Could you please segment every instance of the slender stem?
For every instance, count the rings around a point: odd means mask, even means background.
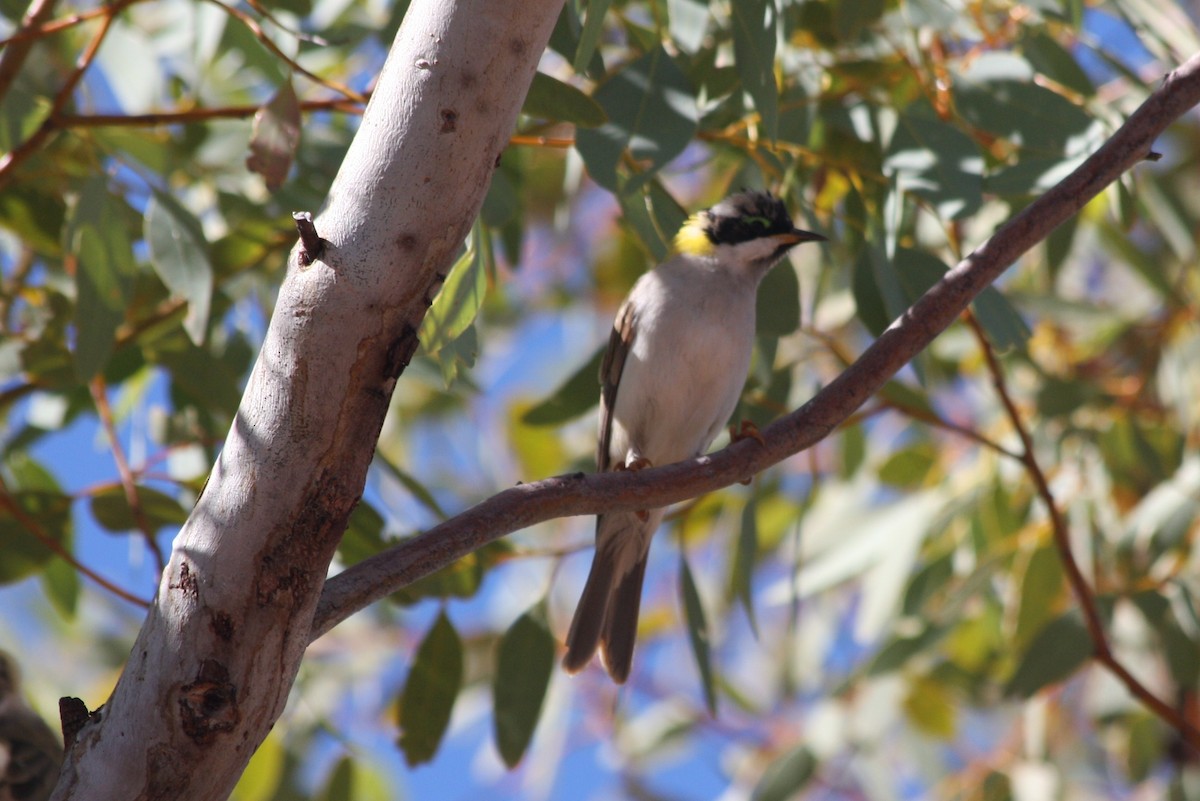
[[[980,345],[994,386],[1008,417],[1022,444],[1021,459],[1049,515],[1055,546],[1066,572],[1068,582],[1079,604],[1094,651],[1093,657],[1120,681],[1133,696],[1181,734],[1185,741],[1195,749],[1200,749],[1200,732],[1173,707],[1157,697],[1118,661],[1112,651],[1094,594],[1071,549],[1068,527],[1050,489],[1045,473],[1037,460],[1031,435],[1008,390],[1005,376],[985,331],[973,314],[968,313],[965,318]]]
[[[53,99],[49,113],[39,128],[27,139],[7,154],[0,158],[0,190],[4,187],[16,167],[39,150],[57,129],[57,117],[68,104],[76,87],[93,61],[117,14],[137,0],[118,0],[107,7],[98,29],[76,62],[75,68]]]
[[[160,575],[165,569],[166,563],[164,553],[155,539],[154,530],[146,515],[138,494],[135,479],[120,441],[111,408],[107,398],[105,381],[98,375],[89,382],[89,389],[103,428],[108,439],[125,497],[135,522],[155,560]]]
[[[0,101],[6,96],[35,42],[36,38],[32,37],[10,42],[0,55]],[[21,23],[19,31],[35,29],[42,25],[53,13],[57,0],[33,0]]]
[[[46,547],[65,561],[81,574],[91,579],[97,584],[119,598],[144,608],[149,608],[150,602],[133,594],[114,584],[80,562],[56,539],[44,531],[40,523],[29,514],[25,510],[9,490],[2,476],[0,476],[0,506]]]

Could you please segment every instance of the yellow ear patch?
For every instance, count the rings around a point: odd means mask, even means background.
[[[702,212],[691,215],[676,235],[674,241],[674,246],[679,253],[687,255],[707,255],[713,253],[714,245],[704,231],[705,220]]]

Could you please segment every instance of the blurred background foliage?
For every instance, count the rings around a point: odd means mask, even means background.
[[[568,681],[554,661],[590,558],[591,520],[561,520],[510,536],[352,619],[313,646],[285,717],[249,766],[237,799],[461,797],[484,789],[498,797],[1051,799],[1197,797],[1197,752],[1184,744],[1177,720],[1198,722],[1197,511],[1200,507],[1200,329],[1196,317],[1200,128],[1192,113],[1157,144],[1163,160],[1141,164],[1033,251],[860,413],[817,447],[753,481],[676,507],[654,549],[633,678],[619,693],[596,669]],[[639,274],[663,257],[685,214],[745,185],[773,189],[803,225],[831,237],[774,270],[760,293],[759,342],[737,419],[766,423],[809,398],[946,270],[1107,138],[1167,72],[1200,49],[1191,6],[1146,0],[1001,2],[858,0],[568,0],[473,232],[421,331],[423,351],[399,382],[366,492],[338,560],[348,565],[516,482],[592,466],[597,359],[617,304]],[[372,0],[120,0],[103,6],[84,0],[0,4],[0,402],[5,419],[0,457],[0,643],[24,662],[39,709],[68,693],[102,704],[124,660],[164,557],[228,429],[295,237],[289,212],[319,209],[407,3]],[[1084,580],[1072,586],[1065,545]]]

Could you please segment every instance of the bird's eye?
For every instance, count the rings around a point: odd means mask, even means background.
[[[770,222],[767,218],[759,216],[749,216],[745,218],[745,222],[756,224],[765,229],[770,227]]]

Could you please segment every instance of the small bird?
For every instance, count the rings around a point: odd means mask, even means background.
[[[63,750],[58,737],[42,719],[25,702],[20,693],[20,677],[16,664],[8,654],[0,650],[0,801],[44,801],[48,799],[57,781],[63,758]]]
[[[599,472],[660,466],[703,455],[732,414],[746,379],[754,341],[757,289],[762,279],[796,244],[826,240],[822,235],[795,228],[782,201],[763,191],[742,191],[689,218],[674,239],[677,254],[641,277],[619,309],[600,371],[601,392],[597,462]],[[598,515],[594,561],[566,639],[567,651],[562,664],[570,674],[581,671],[599,648],[605,669],[616,683],[624,683],[630,673],[643,582],[652,536],[663,518],[665,508],[640,512],[615,512]]]

